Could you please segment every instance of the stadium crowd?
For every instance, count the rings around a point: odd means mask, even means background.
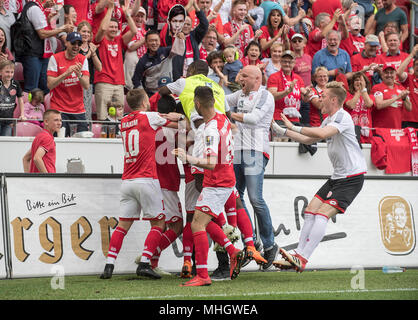
[[[198,277],[184,284],[190,286],[211,284],[207,268],[208,242],[206,232],[225,250],[218,256],[217,279],[236,278],[245,260],[253,259],[265,269],[272,265],[279,249],[275,242],[269,209],[263,198],[264,171],[268,161],[269,142],[293,138],[298,142],[340,139],[340,132],[335,127],[358,127],[358,141],[368,143],[377,128],[401,129],[408,127],[418,128],[417,45],[408,53],[409,22],[406,12],[399,7],[405,1],[385,0],[297,0],[291,1],[213,0],[99,0],[95,1],[53,0],[12,1],[0,0],[0,39],[3,43],[0,58],[1,91],[0,116],[0,135],[13,135],[13,117],[42,126],[42,113],[49,109],[60,111],[67,137],[72,135],[71,121],[75,121],[75,132],[87,131],[90,120],[121,122],[115,131],[123,137],[125,153],[120,222],[111,239],[103,279],[110,278],[125,235],[142,210],[151,227],[138,263],[137,274],[159,279],[157,272],[159,255],[182,233],[184,252],[183,278],[190,278],[192,274],[191,256],[195,252]],[[172,151],[184,164],[186,179],[186,223],[184,227],[177,193],[180,181],[177,162],[174,169],[157,163],[156,136],[160,126],[194,132],[193,154],[186,153],[190,140]],[[314,226],[321,231],[306,256],[310,255],[322,238],[329,217],[344,211],[361,189],[366,166],[359,146],[351,135],[349,142],[355,152],[338,150],[339,157],[356,154],[353,168],[346,165],[336,178],[362,176],[344,207],[330,202],[332,209],[307,227],[306,236]],[[257,219],[263,250],[257,248],[244,197],[246,188]],[[233,231],[226,237],[224,210],[229,224],[243,235],[245,253],[235,248]],[[299,258],[289,264],[290,257],[281,266],[287,268],[294,266],[301,273],[308,260]],[[15,21],[17,12],[23,17],[24,32],[20,34]],[[52,133],[57,133],[51,115],[45,123]],[[321,124],[334,123],[334,130],[318,128]],[[149,186],[141,178],[152,178],[159,183]],[[319,205],[312,206],[312,215],[321,215]],[[333,187],[327,186],[320,195],[326,198]],[[13,75],[22,65],[22,78]],[[212,164],[210,158],[221,159],[220,163]],[[177,140],[165,132],[164,139]],[[29,169],[29,151],[24,158]],[[134,111],[123,118],[123,111]],[[232,130],[237,130],[232,144]]]

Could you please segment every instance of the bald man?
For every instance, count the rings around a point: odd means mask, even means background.
[[[263,197],[263,187],[264,171],[269,159],[269,130],[273,117],[275,103],[273,96],[268,90],[261,88],[262,74],[259,68],[255,66],[246,66],[241,71],[237,77],[243,89],[226,96],[228,103],[233,111],[231,114],[231,119],[236,122],[238,131],[234,136],[234,169],[236,177],[236,187],[238,191],[242,202],[246,208],[244,200],[244,192],[247,187],[250,202],[254,210],[259,226],[260,236],[264,250],[264,259],[268,261],[263,265],[263,269],[269,268],[277,255],[278,247],[274,240],[274,232],[269,209]]]

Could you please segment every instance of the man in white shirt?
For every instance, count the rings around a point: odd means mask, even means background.
[[[260,236],[264,249],[264,258],[268,261],[263,266],[264,270],[270,267],[276,256],[278,248],[274,241],[274,232],[269,209],[263,197],[263,185],[264,173],[269,157],[269,130],[273,117],[275,101],[272,95],[268,90],[261,88],[262,74],[259,68],[255,66],[245,66],[240,73],[240,80],[242,89],[226,97],[228,103],[233,111],[230,118],[235,121],[238,131],[234,136],[234,168],[237,182],[236,187],[239,193],[241,200],[245,207],[244,199],[244,194],[246,187],[248,190],[248,195],[260,228]]]
[[[321,112],[329,115],[319,127],[312,128],[295,126],[282,114],[281,116],[287,128],[286,130],[273,123],[273,130],[303,144],[311,144],[323,140],[327,140],[328,154],[334,170],[332,175],[318,191],[305,210],[305,218],[298,245],[293,255],[283,249],[279,249],[284,259],[272,263],[279,268],[293,268],[300,273],[304,270],[309,258],[324,236],[328,220],[339,213],[343,213],[356,197],[362,188],[367,167],[362,151],[355,135],[354,124],[349,113],[342,108],[346,97],[346,92],[342,83],[333,81],[327,84],[326,88],[323,92],[320,99],[322,106]]]

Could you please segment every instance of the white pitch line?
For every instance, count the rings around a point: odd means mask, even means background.
[[[301,291],[279,292],[257,292],[253,293],[233,294],[229,294],[195,295],[189,297],[194,298],[206,298],[223,297],[242,296],[249,297],[253,296],[276,295],[284,295],[307,294],[324,294],[347,293],[360,293],[383,292],[399,292],[418,291],[418,288],[395,288],[393,289],[378,289],[346,290],[334,290],[312,291]],[[181,295],[154,296],[123,297],[119,298],[113,298],[93,299],[96,300],[158,300],[183,298],[187,295]]]

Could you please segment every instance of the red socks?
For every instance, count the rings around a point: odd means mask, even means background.
[[[183,236],[182,234],[183,240],[183,251],[184,261],[187,261],[191,262],[191,259],[193,251],[193,244],[194,246],[193,236],[191,228],[191,222],[186,222],[186,224],[183,229]]]
[[[207,236],[206,231],[200,231],[193,234],[193,239],[195,250],[195,258],[197,275],[203,278],[209,277],[208,272],[207,260],[208,258],[209,244]]]
[[[236,196],[234,192],[232,192],[230,196],[226,202],[224,206],[225,212],[228,220],[228,224],[232,226],[232,227],[236,227],[237,225],[237,219],[236,200]]]
[[[173,230],[169,229],[167,231],[162,234],[159,244],[155,251],[153,256],[151,259],[151,264],[153,268],[157,267],[158,265],[158,260],[160,256],[162,251],[166,249],[172,243],[176,240],[177,236],[177,235]]]
[[[146,239],[144,244],[144,248],[141,259],[141,262],[144,262],[149,263],[149,262],[153,255],[160,242],[162,235],[162,229],[158,227],[152,227]]]
[[[223,247],[225,248],[229,255],[232,255],[236,250],[235,248],[230,241],[226,236],[222,229],[219,225],[212,221],[210,221],[206,228],[206,230],[209,234],[212,239]]]
[[[114,232],[113,232],[110,240],[106,263],[109,264],[114,264],[115,261],[121,248],[125,235],[126,237],[127,231],[119,227],[117,227]]]
[[[238,227],[242,234],[244,238],[244,242],[246,246],[254,246],[253,237],[253,231],[251,221],[248,216],[246,211],[245,208],[242,208],[237,210],[237,223]]]

